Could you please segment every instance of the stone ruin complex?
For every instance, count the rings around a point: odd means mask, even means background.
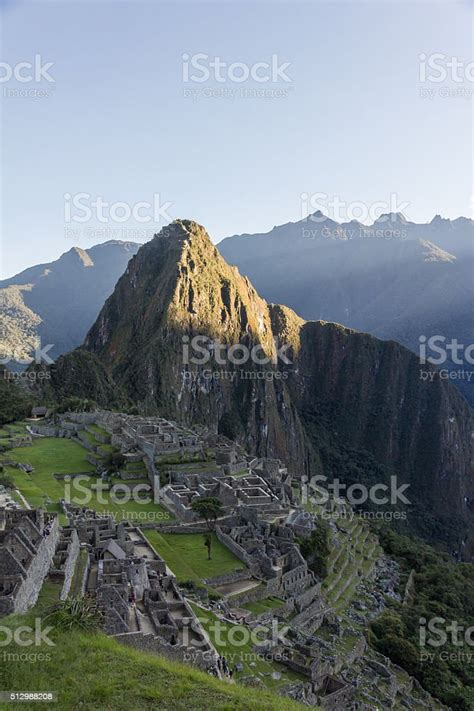
[[[88,565],[83,590],[96,598],[106,632],[126,644],[142,650],[164,654],[170,658],[182,661],[187,660],[206,670],[215,668],[217,656],[187,601],[183,597],[172,574],[162,559],[139,530],[128,523],[116,523],[112,517],[103,516],[93,511],[62,503],[73,529],[88,552]]]

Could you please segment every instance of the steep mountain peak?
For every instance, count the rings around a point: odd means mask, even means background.
[[[266,353],[273,351],[272,327],[268,305],[257,293],[247,278],[240,275],[238,269],[227,264],[212,242],[205,228],[192,220],[178,220],[164,227],[150,242],[145,244],[131,261],[125,273],[119,281],[114,293],[106,303],[86,340],[86,347],[104,355],[106,359],[116,363],[120,360],[121,344],[143,338],[143,343],[149,345],[149,338],[164,338],[169,329],[185,334],[201,334],[228,343],[236,343],[245,338],[261,343]],[[137,324],[141,324],[139,334]]]
[[[446,227],[451,226],[451,220],[448,218],[444,218],[440,215],[438,214],[433,217],[433,218],[429,224],[435,226],[441,226]]]
[[[310,218],[321,219],[327,219],[327,216],[320,210],[318,210],[316,211],[310,215]]]
[[[390,212],[388,213],[383,213],[375,220],[373,224],[381,224],[379,223],[390,224],[407,225],[408,222],[405,216],[400,212]]]
[[[78,264],[84,267],[93,267],[94,263],[86,250],[81,248],[77,246],[74,246],[67,252],[62,255],[58,261],[64,264],[68,263],[73,264]]]
[[[172,242],[181,243],[186,241],[190,243],[200,241],[212,248],[213,244],[205,228],[193,220],[185,219],[177,219],[162,228],[162,230],[154,236],[153,241],[161,241],[166,240]]]

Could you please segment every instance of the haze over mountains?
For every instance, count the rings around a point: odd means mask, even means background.
[[[431,540],[440,540],[470,556],[474,526],[474,488],[471,469],[471,412],[456,388],[436,376],[431,383],[420,379],[420,366],[417,357],[393,341],[387,342],[328,322],[306,322],[285,306],[271,305],[261,298],[247,278],[225,262],[203,228],[192,221],[177,220],[140,248],[128,265],[87,336],[83,348],[58,359],[43,398],[73,396],[91,398],[106,406],[121,393],[142,412],[157,413],[189,423],[199,423],[218,430],[245,444],[252,453],[283,458],[297,475],[319,474],[348,482],[386,482],[393,473],[410,487],[409,525]],[[239,365],[226,356],[222,363],[214,356],[202,363],[187,357],[196,334],[227,345],[242,344],[249,350],[258,345],[260,354],[275,360],[275,342],[288,345],[287,358],[264,364],[248,359]]]
[[[454,338],[464,345],[471,344],[474,328],[474,221],[462,218],[452,221],[436,216],[428,225],[409,222],[400,213],[383,216],[369,228],[355,221],[340,224],[316,212],[307,219],[275,227],[266,234],[236,235],[220,241],[218,248],[222,255],[248,277],[267,301],[286,304],[307,320],[327,320],[375,335],[384,340],[393,339],[418,354],[421,336],[441,336],[448,342]],[[17,359],[31,357],[35,346],[53,344],[47,354],[54,358],[79,346],[114,286],[140,245],[132,242],[109,241],[86,250],[74,247],[53,262],[32,267],[9,279],[0,281],[1,353]],[[474,402],[474,371],[471,363],[454,364],[449,360],[441,366],[453,373],[453,381],[473,406]]]
[[[112,291],[117,280],[124,271],[129,259],[137,252],[140,244],[112,240],[87,249],[74,247],[53,262],[34,266],[11,278],[0,281],[1,352],[15,359],[31,357],[36,346],[40,343],[43,347],[49,344],[53,346],[47,354],[53,358],[80,345],[103,304]]]
[[[465,345],[471,343],[474,330],[474,221],[462,217],[453,221],[436,216],[429,224],[418,224],[408,221],[399,213],[382,216],[370,228],[355,221],[339,224],[318,212],[302,221],[276,226],[269,233],[236,235],[220,241],[218,248],[226,260],[248,276],[265,299],[286,304],[306,319],[321,319],[336,322],[387,339],[394,339],[418,354],[420,336],[442,336],[448,339],[456,338]],[[473,405],[474,401],[474,383],[460,377],[454,381]],[[472,365],[465,363],[457,368],[472,370]],[[448,363],[448,369],[455,369],[454,364]]]

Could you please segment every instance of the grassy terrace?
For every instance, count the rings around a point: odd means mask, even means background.
[[[31,473],[26,473],[14,467],[6,467],[6,472],[13,480],[16,486],[32,507],[41,506],[50,511],[59,512],[59,499],[65,497],[65,481],[54,477],[53,473],[64,474],[72,474],[80,472],[90,472],[92,477],[76,482],[70,481],[71,500],[81,505],[85,505],[98,511],[107,511],[116,515],[117,520],[126,519],[140,522],[169,520],[173,516],[165,508],[152,502],[146,503],[132,498],[128,501],[110,501],[109,491],[96,492],[92,487],[97,485],[98,481],[93,474],[94,467],[86,460],[87,450],[75,441],[63,438],[45,437],[34,439],[32,446],[10,449],[4,454],[3,459],[10,459],[21,463],[30,464],[35,470]],[[146,481],[141,471],[137,471],[137,477],[142,483]],[[122,480],[115,478],[111,484],[123,484]],[[132,481],[130,486],[140,482]]]
[[[204,534],[164,534],[154,530],[147,530],[143,532],[159,554],[160,554],[179,581],[192,580],[197,583],[201,584],[204,578],[210,578],[246,567],[212,533],[212,559],[207,561],[207,549],[204,544]]]
[[[136,711],[143,709],[159,709],[163,711],[187,711],[213,708],[222,711],[245,711],[256,708],[266,711],[296,711],[306,708],[290,700],[272,693],[225,682],[187,666],[170,662],[160,657],[133,650],[102,634],[86,633],[74,629],[70,631],[55,630],[50,634],[55,646],[36,648],[17,647],[12,643],[7,650],[10,655],[28,652],[41,653],[50,657],[37,663],[2,663],[2,688],[12,691],[33,690],[39,692],[56,691],[58,700],[54,703],[21,703],[22,709],[50,709],[54,711],[68,711],[79,708],[87,711],[121,709]],[[34,624],[34,616],[4,618],[1,623],[14,627],[25,624]],[[11,704],[0,704],[1,709],[11,709]]]
[[[108,437],[110,437],[109,433],[103,428],[93,423],[87,425],[87,428],[94,433]]]
[[[71,584],[69,595],[73,597],[78,597],[81,593],[81,587],[85,572],[87,564],[88,559],[88,555],[87,551],[83,548],[81,548],[77,559],[73,578]]]
[[[338,547],[334,547],[331,552],[328,569],[328,575],[323,584],[323,591],[329,604],[341,615],[348,608],[353,600],[356,588],[361,579],[365,578],[370,572],[381,552],[377,539],[369,532],[368,528],[357,517],[350,521],[338,521],[338,525],[341,529],[337,535]]]
[[[283,600],[274,597],[270,597],[265,599],[257,601],[250,602],[243,605],[242,604],[242,608],[246,609],[256,614],[260,614],[269,611],[273,609],[277,609],[285,604]]]
[[[218,617],[211,612],[203,609],[194,603],[190,603],[195,613],[211,640],[218,653],[226,657],[228,664],[232,669],[238,663],[243,664],[243,671],[234,673],[234,678],[238,680],[244,677],[257,675],[266,687],[275,690],[293,681],[307,681],[307,678],[290,670],[283,665],[276,662],[268,661],[253,651],[253,647],[258,640],[257,636],[250,638],[249,628],[243,625],[226,623],[220,621]],[[281,673],[281,679],[273,679],[271,674],[276,671]],[[258,708],[256,704],[249,708]]]
[[[62,580],[53,580],[49,577],[46,577],[43,583],[38,599],[34,608],[35,612],[40,612],[58,602],[62,587]]]

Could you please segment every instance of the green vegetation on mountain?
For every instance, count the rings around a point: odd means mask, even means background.
[[[94,354],[81,349],[77,349],[64,356],[60,356],[51,366],[37,365],[31,365],[28,371],[39,375],[32,381],[31,391],[41,402],[51,406],[57,406],[60,413],[69,409],[76,410],[88,410],[95,405],[126,409],[130,402],[113,380],[98,358]],[[39,378],[40,373],[48,377]]]
[[[329,525],[321,519],[317,519],[317,526],[308,537],[302,538],[298,540],[301,552],[307,562],[309,567],[319,579],[324,579],[328,573],[328,564],[330,552],[329,537]]]
[[[0,425],[12,422],[18,419],[22,419],[30,413],[33,402],[33,399],[29,391],[24,387],[22,383],[16,381],[13,373],[0,364]]]
[[[379,530],[380,541],[385,551],[401,565],[402,575],[400,591],[405,599],[402,605],[391,600],[388,610],[371,624],[369,640],[374,647],[419,680],[428,691],[456,711],[469,711],[474,708],[474,652],[472,644],[472,634],[465,634],[474,624],[474,565],[467,563],[454,563],[450,557],[442,554],[422,542],[401,535],[390,528],[382,526]],[[437,632],[431,631],[429,625],[434,622],[434,628],[446,634],[445,640]],[[459,632],[450,631],[453,622],[459,626]]]

